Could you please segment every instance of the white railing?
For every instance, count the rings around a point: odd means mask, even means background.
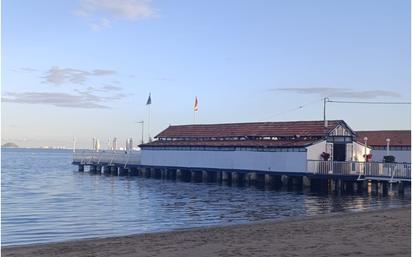
[[[112,164],[135,165],[140,165],[140,151],[129,151],[129,152],[117,150],[116,151],[108,150],[97,151],[89,150],[77,150],[73,154],[73,162],[77,162],[81,164]]]
[[[309,160],[307,162],[307,172],[316,174],[329,175],[362,175],[370,177],[382,177],[405,178],[411,179],[411,163],[394,163],[372,162],[357,162],[347,161],[349,162],[331,161]]]

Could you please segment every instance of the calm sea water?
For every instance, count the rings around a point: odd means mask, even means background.
[[[52,242],[93,237],[102,237],[169,230],[221,224],[243,223],[296,216],[308,216],[332,212],[355,211],[405,206],[410,204],[410,194],[402,196],[356,195],[324,195],[307,192],[275,191],[249,187],[239,187],[215,184],[192,183],[136,177],[114,177],[77,172],[77,167],[71,165],[71,152],[62,150],[18,149],[2,149],[2,183],[1,241],[3,245],[15,245]]]

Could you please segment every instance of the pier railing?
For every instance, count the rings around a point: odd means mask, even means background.
[[[307,172],[323,175],[344,175],[348,176],[363,175],[366,177],[385,177],[398,178],[411,179],[411,163],[394,163],[372,162],[361,162],[347,161],[349,162],[333,161],[307,160]]]
[[[140,151],[136,151],[104,150],[100,151],[86,150],[77,150],[73,154],[73,162],[87,165],[90,164],[105,164],[105,165],[109,164],[136,165],[140,165]]]

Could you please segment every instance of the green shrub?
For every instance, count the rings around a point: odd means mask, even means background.
[[[391,163],[395,162],[395,157],[396,156],[388,155],[383,157],[383,161],[386,163]]]

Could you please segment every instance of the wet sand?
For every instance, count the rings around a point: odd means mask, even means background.
[[[324,256],[411,256],[411,215],[410,208],[403,208],[341,214],[333,214],[307,218],[296,218],[279,221],[274,221],[243,225],[236,225],[195,229],[180,231],[137,235],[98,239],[79,240],[75,241],[18,247],[2,247],[2,256],[46,256],[50,257],[111,256],[120,256],[124,257],[135,256],[153,257],[157,256],[178,257],[195,256],[193,257],[214,256]]]

